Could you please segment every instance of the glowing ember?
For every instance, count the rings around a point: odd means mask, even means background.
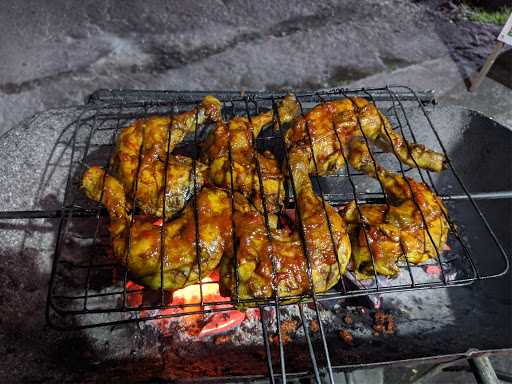
[[[424,269],[426,273],[436,276],[441,274],[441,267],[437,265],[427,265]]]
[[[200,337],[208,336],[219,333],[224,332],[241,324],[245,318],[244,314],[237,310],[230,310],[225,312],[215,313],[203,327],[199,333]]]
[[[214,272],[209,276],[201,280],[201,283],[188,286],[175,292],[169,305],[175,307],[156,311],[141,311],[140,317],[160,315],[164,316],[181,313],[192,313],[178,318],[168,318],[155,320],[153,324],[157,326],[164,335],[168,335],[170,322],[179,319],[185,327],[190,335],[205,337],[225,332],[241,324],[245,318],[245,314],[237,310],[227,309],[233,307],[228,303],[231,298],[221,296],[219,291],[218,274]],[[126,285],[128,294],[127,299],[128,305],[135,308],[144,305],[151,305],[159,301],[159,292],[144,290],[144,287],[128,281]],[[199,314],[194,312],[223,309],[227,310],[208,314]],[[203,306],[201,306],[201,289],[203,300]],[[250,312],[253,317],[259,314]]]

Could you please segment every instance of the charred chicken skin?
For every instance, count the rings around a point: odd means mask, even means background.
[[[447,240],[449,229],[449,225],[446,219],[447,211],[441,199],[432,192],[428,186],[413,179],[404,177],[385,170],[375,165],[370,157],[366,144],[362,141],[357,141],[350,159],[351,165],[378,179],[383,187],[388,199],[391,204],[363,204],[359,206],[360,213],[354,200],[344,208],[342,214],[349,227],[351,233],[353,265],[357,278],[366,279],[374,276],[372,258],[373,254],[376,273],[387,276],[395,276],[400,270],[397,265],[399,261],[417,264],[436,257]]]
[[[231,174],[233,168],[233,189],[240,192],[250,200],[257,207],[259,211],[263,213],[263,203],[256,164],[259,164],[266,202],[267,212],[274,214],[280,211],[283,202],[284,192],[283,177],[278,162],[270,152],[259,153],[254,148],[253,138],[257,137],[263,128],[274,120],[273,111],[267,111],[251,118],[236,116],[227,123],[218,123],[215,129],[211,131],[204,144],[204,162],[209,163],[209,181],[220,188],[231,189]],[[278,107],[279,118],[283,123],[292,121],[299,114],[299,106],[294,96],[286,96]],[[230,150],[232,163],[230,164],[229,154]]]
[[[112,172],[122,184],[128,197],[135,197],[138,205],[142,210],[144,214],[162,216],[165,173],[165,164],[168,159],[165,204],[165,214],[169,216],[181,210],[187,199],[193,192],[193,161],[183,156],[168,155],[184,138],[189,133],[194,132],[198,125],[220,121],[221,102],[212,96],[206,96],[199,106],[190,111],[173,116],[155,116],[137,120],[132,124],[121,131],[118,138],[112,164]],[[196,188],[200,189],[205,180],[206,165],[196,161]]]
[[[142,284],[154,289],[176,290],[199,281],[199,264],[201,269],[201,277],[205,277],[217,267],[225,249],[231,249],[231,200],[225,191],[215,188],[204,188],[198,193],[196,202],[198,221],[197,225],[198,231],[197,235],[199,255],[196,254],[196,224],[192,205],[185,208],[179,217],[162,224],[154,224],[155,220],[145,216],[132,218],[127,211],[127,203],[123,185],[115,178],[106,174],[100,167],[91,167],[83,174],[82,185],[88,197],[103,204],[107,208],[110,218],[109,229],[112,237],[114,257],[127,267],[135,279]],[[161,277],[161,266],[163,266],[163,281]],[[163,232],[163,248],[161,241]]]
[[[363,98],[346,98],[320,104],[313,108],[301,118],[297,119],[290,130],[288,130],[285,137],[288,150],[304,152],[307,156],[307,161],[311,173],[317,173],[314,161],[315,159],[319,177],[340,170],[344,165],[344,158],[349,156],[351,143],[354,138],[362,138],[364,134],[368,139],[387,152],[395,153],[402,162],[412,167],[419,167],[434,171],[440,171],[445,168],[445,156],[422,145],[409,143],[393,129],[386,117],[371,103]]]
[[[300,235],[300,228],[289,231],[285,229],[267,229],[263,215],[250,204],[237,202],[235,214],[235,235],[238,246],[236,258],[239,285],[236,293],[235,269],[232,256],[223,258],[221,266],[222,286],[223,292],[242,299],[256,299],[273,297],[274,291],[281,297],[303,294],[313,289],[317,292],[324,292],[336,284],[345,270],[350,258],[350,241],[344,221],[332,207],[326,203],[325,211],[321,201],[313,190],[306,165],[300,158],[294,158],[290,160],[297,195],[297,204],[304,232],[306,255]],[[311,271],[311,279],[308,275],[308,267]]]

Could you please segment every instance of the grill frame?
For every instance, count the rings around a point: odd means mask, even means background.
[[[96,218],[97,222],[96,232],[98,231],[100,223],[105,214],[104,210],[100,207],[93,211],[72,206],[67,205],[65,199],[61,211],[36,213],[38,212],[26,213],[20,212],[18,218],[23,217],[60,217],[58,242],[52,270],[51,281],[49,291],[48,311],[52,310],[63,316],[81,314],[80,312],[67,312],[54,305],[52,293],[53,286],[55,279],[56,268],[60,254],[59,246],[61,246],[64,237],[63,228],[65,221],[72,217],[86,217],[92,215]],[[317,312],[318,308],[316,305],[317,301],[327,300],[366,295],[373,293],[382,293],[415,289],[425,289],[465,285],[477,280],[497,277],[506,273],[508,269],[508,259],[501,245],[497,242],[497,246],[502,250],[505,263],[505,269],[501,272],[496,274],[482,276],[477,274],[472,278],[452,284],[451,283],[445,284],[430,285],[423,287],[418,286],[414,287],[399,288],[391,290],[384,290],[380,289],[374,290],[360,290],[349,295],[343,295],[335,294],[330,296],[312,297],[308,300],[314,302]],[[97,95],[90,98],[90,104],[84,108],[83,115],[77,122],[77,129],[82,126],[83,116],[91,111],[95,111],[107,108],[107,105],[113,105],[123,108],[137,102],[125,99],[118,104],[112,100],[99,99]],[[427,97],[421,98],[411,90],[407,90],[406,95],[395,96],[401,101],[417,101],[420,108],[424,110],[424,103],[432,102],[432,99],[426,101]],[[332,91],[328,91],[327,95],[341,95],[345,94],[354,95],[370,92],[374,92],[378,93],[377,90],[360,90],[354,91],[340,89]],[[84,326],[72,328],[85,328],[106,325],[114,325],[127,322],[147,320],[151,319],[135,318],[130,320]],[[281,372],[282,378],[286,376],[286,370],[284,364],[284,353],[282,347],[282,342],[280,342],[280,352]],[[244,102],[252,101],[252,98],[263,97],[269,97],[262,94],[253,93],[243,97]],[[279,307],[279,296],[273,300],[266,302],[263,306],[270,306]],[[466,194],[466,199],[470,201],[475,207],[474,200],[468,192],[466,187],[461,183],[463,189]],[[193,93],[189,94],[183,94],[184,97],[200,98],[203,94],[201,93]],[[487,223],[480,211],[476,208],[478,212],[485,221],[492,237],[497,241],[494,233]],[[273,378],[275,374],[272,370],[272,361],[269,364],[269,375]],[[331,364],[328,360],[325,364],[330,372],[329,376],[332,378]],[[312,97],[317,97],[315,92],[310,94],[303,94],[303,98]],[[216,310],[204,310],[200,311],[186,313],[208,313]],[[167,101],[162,103],[178,103],[180,98],[174,98],[171,102]],[[124,294],[123,301],[126,302],[127,291],[126,290],[126,284],[124,284]],[[127,311],[139,311],[143,308],[127,309]],[[312,357],[313,363],[317,360],[313,350]],[[163,290],[161,290],[161,301],[165,300]],[[228,93],[226,97],[234,98],[235,94]],[[149,309],[167,308],[164,306],[156,306]],[[151,317],[153,318],[172,317],[168,315]],[[72,172],[72,168],[73,156],[70,163],[70,175]],[[380,90],[384,90],[388,93],[391,88],[381,88]],[[271,98],[281,97],[282,95],[273,94]],[[174,97],[172,93],[161,93],[169,96]],[[85,311],[83,314],[94,313],[94,311]],[[68,190],[71,178],[68,178],[68,185],[66,189]],[[264,332],[266,327],[265,322],[262,322]],[[4,217],[9,217],[9,213],[3,213]],[[452,168],[459,181],[461,179]],[[146,108],[149,104],[145,101],[143,101]],[[330,354],[326,350],[327,360]],[[85,304],[87,306],[87,295],[86,293]],[[325,349],[327,346],[324,337],[324,341]],[[127,280],[127,270],[124,279]],[[381,97],[374,97],[377,101]],[[267,343],[266,347],[268,352],[269,347]],[[98,116],[94,114],[94,120]],[[72,136],[76,139],[76,133]],[[452,196],[446,196],[448,200]],[[201,297],[201,305],[204,301]],[[220,309],[221,312],[228,309]],[[424,115],[428,118],[426,111]],[[178,314],[175,316],[182,316],[182,314]],[[434,128],[432,124],[432,129],[436,132]],[[11,212],[11,216],[16,215]],[[299,304],[300,309],[303,304]],[[304,333],[308,336],[308,331]],[[211,92],[216,95],[219,93]],[[275,311],[278,315],[279,310]],[[315,373],[319,370],[314,369]],[[309,346],[311,344],[308,339]],[[310,352],[314,349],[310,348]],[[385,100],[384,94],[382,97]],[[323,95],[325,93],[319,92]],[[277,321],[279,325],[279,319]]]
[[[296,95],[301,102],[302,114],[305,114],[302,102],[311,100],[313,98],[320,98],[320,102],[324,101],[326,97],[343,97],[366,96],[371,102],[393,100],[393,108],[398,120],[397,108],[401,108],[407,120],[407,125],[415,140],[414,134],[404,109],[403,101],[415,100],[422,110],[448,159],[449,168],[459,182],[462,189],[484,223],[493,239],[502,252],[505,263],[504,268],[501,272],[490,275],[480,275],[472,260],[471,254],[466,245],[450,221],[451,233],[456,234],[457,239],[462,246],[471,265],[473,276],[453,281],[444,281],[437,283],[424,283],[416,284],[412,277],[411,267],[407,261],[407,270],[412,279],[411,286],[405,287],[379,287],[378,280],[375,288],[359,289],[355,291],[348,291],[343,287],[345,292],[323,293],[315,293],[313,289],[309,294],[297,296],[276,297],[264,301],[263,304],[279,307],[279,300],[297,299],[316,302],[324,300],[339,299],[377,293],[397,292],[414,289],[427,289],[465,285],[477,280],[498,277],[506,273],[508,269],[508,259],[505,252],[497,240],[495,235],[462,181],[460,177],[454,169],[436,130],[424,108],[424,103],[434,101],[423,94],[423,100],[411,89],[404,87],[384,87],[386,88],[351,90],[339,89],[309,93],[300,93]],[[109,109],[113,107],[123,109],[142,106],[143,110],[142,115],[152,114],[148,110],[155,105],[170,105],[174,108],[180,103],[198,105],[200,98],[206,93],[158,93],[163,96],[170,97],[169,101],[146,101],[143,97],[138,101],[129,100],[135,95],[132,92],[118,94],[114,92],[115,99],[106,101],[104,97],[99,98],[103,91],[92,96],[88,105],[84,110],[84,115],[90,111],[96,111],[92,116],[92,126],[86,143],[82,160],[82,165],[86,163],[94,132],[101,129],[98,125],[98,118],[111,118],[107,116],[101,116],[99,111]],[[75,197],[71,197],[72,204],[67,204],[69,197],[67,192],[60,214],[59,232],[59,241],[57,242],[54,267],[52,271],[51,284],[49,296],[49,306],[58,313],[62,315],[75,315],[99,312],[87,309],[89,276],[92,265],[92,257],[89,261],[84,298],[84,311],[66,311],[54,305],[52,293],[55,272],[60,254],[60,247],[65,234],[62,227],[69,218],[87,216],[93,213],[96,218],[96,229],[93,241],[93,247],[97,240],[101,219],[106,212],[98,205],[95,211],[78,207],[74,203]],[[229,102],[232,106],[237,102],[243,102],[245,106],[245,114],[250,119],[251,115],[249,103],[254,103],[256,113],[258,108],[258,101],[271,99],[272,107],[276,109],[276,101],[285,94],[251,93],[240,97],[232,93],[223,93],[219,97],[223,103]],[[128,269],[125,268],[123,280],[123,308],[119,311],[135,311],[155,309],[164,309],[175,308],[165,305],[165,294],[162,288],[160,293],[162,304],[145,308],[139,308],[135,309],[126,307],[126,298],[131,291],[127,291],[126,284],[128,280]],[[121,118],[118,116],[116,126],[113,131],[109,157],[111,157],[117,133],[122,129]],[[429,171],[418,171],[421,180],[428,183],[437,192]],[[234,309],[237,304],[261,304],[261,301],[235,299],[232,303]],[[353,179],[358,174],[352,175],[346,162],[347,173],[341,177],[348,177],[354,193],[356,183]],[[325,198],[318,177],[314,177],[320,192],[325,211],[325,202],[330,200]],[[76,143],[73,143],[69,171],[71,176]],[[84,119],[83,115],[76,121],[77,130],[83,129]],[[399,161],[400,171],[404,176],[410,168],[406,169]],[[200,302],[189,306],[204,305],[204,299],[201,291]],[[197,130],[195,131],[194,144],[197,151],[198,141]],[[444,273],[443,265],[440,261],[438,253],[438,264]],[[403,136],[404,129],[401,123],[398,128]],[[281,126],[279,130],[281,134],[281,145],[284,145]],[[398,94],[396,89],[404,90],[406,94]],[[270,230],[267,223],[267,234],[271,240]],[[196,171],[195,158],[193,164],[194,176]],[[258,175],[261,182],[261,174],[257,163]],[[69,182],[65,191],[71,191]],[[145,96],[141,93],[135,92],[136,96]],[[223,304],[219,302],[210,303],[210,305]],[[76,141],[76,130],[72,139]],[[207,313],[208,311],[203,310],[196,313]],[[150,93],[148,97],[153,97],[155,93]],[[140,319],[131,321],[149,320],[149,319]],[[360,199],[356,198],[356,202],[361,203]],[[375,263],[373,254],[372,256],[372,263]],[[100,310],[100,312],[110,312],[107,310]],[[96,326],[107,325],[105,324],[97,324]],[[280,126],[280,122],[273,122]],[[330,224],[327,219],[328,225],[330,231]],[[192,203],[196,202],[194,196]],[[428,175],[428,181],[424,174]],[[133,119],[138,116],[132,115]],[[366,135],[364,139],[368,142]],[[255,143],[257,139],[253,137]],[[68,182],[72,179],[68,177]],[[447,199],[451,198],[448,194]]]

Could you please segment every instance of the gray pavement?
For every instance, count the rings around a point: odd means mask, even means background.
[[[456,72],[464,74],[474,68],[491,48],[497,28],[492,26],[475,27],[473,23],[463,22],[454,23],[430,6],[403,0],[326,1],[322,2],[304,1],[295,2],[266,0],[257,2],[230,1],[186,2],[149,1],[130,5],[121,1],[83,1],[78,4],[62,0],[20,2],[13,0],[3,0],[0,18],[0,134],[21,120],[41,110],[82,103],[85,96],[99,88],[188,89],[301,89],[344,85],[380,73],[386,73],[383,77],[369,81],[373,86],[385,84],[388,72],[396,72],[395,81],[402,81],[407,75],[407,68],[448,57]],[[426,82],[411,81],[415,87],[436,87],[446,79],[460,81],[460,77],[450,71],[426,78]]]

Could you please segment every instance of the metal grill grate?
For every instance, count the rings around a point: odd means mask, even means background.
[[[174,115],[198,105],[202,96],[209,93],[113,91],[101,91],[92,96],[76,123],[69,141],[64,142],[69,173],[62,209],[57,211],[2,212],[1,218],[61,217],[48,297],[48,320],[55,325],[67,328],[84,328],[187,315],[227,311],[241,305],[255,305],[261,308],[262,324],[269,374],[273,381],[278,376],[286,382],[285,355],[281,332],[279,308],[291,299],[301,299],[298,305],[314,375],[320,383],[320,367],[326,367],[330,381],[334,382],[328,348],[319,311],[319,302],[365,295],[466,285],[476,280],[497,277],[505,274],[509,267],[507,255],[449,159],[447,168],[441,175],[402,165],[396,155],[372,149],[372,160],[381,163],[388,169],[427,184],[435,193],[443,198],[448,208],[450,231],[448,240],[451,250],[438,253],[433,263],[440,268],[440,277],[419,274],[421,266],[411,266],[406,257],[398,279],[383,279],[374,272],[373,282],[362,284],[345,276],[334,289],[324,293],[315,293],[308,259],[309,292],[305,295],[280,297],[275,290],[272,298],[265,301],[235,298],[228,302],[210,302],[203,296],[203,285],[218,282],[210,281],[199,285],[200,295],[197,303],[172,305],[163,287],[157,294],[147,289],[130,288],[128,269],[108,256],[111,247],[106,212],[100,205],[87,200],[79,187],[81,175],[87,165],[100,165],[108,169],[118,132],[135,119],[152,115]],[[449,156],[429,115],[427,105],[434,101],[430,94],[417,94],[407,87],[385,87],[386,88],[350,90],[345,89],[300,93],[296,95],[303,115],[316,104],[339,98],[361,96],[376,104],[400,134],[412,142],[423,143]],[[313,177],[314,187],[323,204],[326,221],[335,247],[329,220],[325,207],[326,201],[336,207],[355,199],[357,206],[369,202],[389,203],[380,181],[371,180],[365,175],[350,169],[345,160],[346,168],[333,176]],[[227,92],[213,92],[223,103],[223,117],[226,122],[235,115],[250,117],[264,110],[276,110],[277,104],[286,94],[250,93],[243,96]],[[488,239],[481,239],[496,250],[492,266],[475,262],[471,247],[464,238],[462,226],[451,213],[468,209],[487,230]],[[270,150],[281,161],[287,158],[283,136],[286,127],[277,119],[257,137],[253,137],[254,151]],[[322,360],[315,353],[303,311],[303,304],[310,301],[317,316],[322,343]],[[199,151],[199,143],[208,131],[208,127],[200,127],[173,151],[193,157],[194,187],[196,182],[196,161]],[[276,373],[268,338],[269,328],[264,315],[266,307],[275,307],[279,368]],[[290,168],[285,201],[288,209],[296,209],[296,193]],[[143,293],[156,296],[150,304],[130,305],[130,297]],[[265,201],[263,201],[267,236],[272,241]],[[201,274],[200,251],[196,249],[200,279],[206,277]],[[257,175],[262,189],[261,170],[256,158]],[[197,245],[198,230],[197,209],[195,209]],[[188,204],[196,204],[195,194]],[[231,171],[233,166],[230,149],[229,154]],[[299,229],[303,228],[298,211]],[[161,240],[161,257],[165,250]],[[305,241],[302,229],[301,238],[304,247]],[[173,133],[169,129],[168,144]],[[161,282],[165,274],[161,268]],[[181,310],[191,306],[186,313]],[[236,293],[239,284],[236,277]],[[112,281],[106,286],[103,281]],[[175,310],[158,312],[154,310]],[[371,252],[373,266],[375,261]]]

